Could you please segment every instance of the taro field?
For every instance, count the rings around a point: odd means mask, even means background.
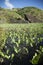
[[[36,24],[34,23],[29,24],[31,23],[27,24],[0,24],[0,65],[36,65],[43,64],[43,23],[39,23],[41,24],[37,23]]]

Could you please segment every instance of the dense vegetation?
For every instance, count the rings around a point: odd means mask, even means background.
[[[0,65],[35,65],[42,64],[43,62],[43,24],[39,23],[41,24],[37,23],[36,24],[34,23],[30,24],[12,24],[14,25],[10,24],[1,24],[0,27]]]
[[[0,7],[0,23],[24,23],[37,22],[43,22],[43,10],[38,9],[38,8],[33,7],[29,7],[19,8],[21,9],[17,8],[13,8],[12,10],[8,9],[5,9]]]
[[[17,8],[13,8],[12,10],[8,9],[5,9],[0,7],[0,65],[36,65],[43,64],[43,10],[37,9],[39,8],[31,7]],[[27,23],[25,24],[16,24],[18,23]],[[15,24],[9,24],[11,23],[17,23]],[[36,23],[37,22],[39,23]],[[2,23],[4,24],[1,24]]]

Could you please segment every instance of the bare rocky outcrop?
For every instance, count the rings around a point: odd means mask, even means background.
[[[40,20],[35,17],[35,16],[27,14],[24,14],[25,20],[26,20],[30,23],[42,23],[43,21]]]

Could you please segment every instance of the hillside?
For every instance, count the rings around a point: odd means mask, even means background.
[[[32,23],[32,19],[34,23],[35,22],[34,19],[36,19],[36,22],[40,22],[38,21],[42,22],[43,20],[43,10],[37,9],[39,8],[31,7],[25,7],[19,10],[18,11],[19,14],[27,20],[29,21],[29,18]]]
[[[29,7],[19,8],[13,8],[12,10],[8,9],[5,9],[0,7],[0,23],[28,23],[37,22],[41,22],[42,24],[43,20],[43,10],[41,10],[37,8],[33,7]]]

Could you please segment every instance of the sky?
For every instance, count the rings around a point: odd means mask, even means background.
[[[0,0],[0,7],[12,9],[13,8],[21,8],[29,6],[36,7],[42,9],[43,9],[43,0]]]

